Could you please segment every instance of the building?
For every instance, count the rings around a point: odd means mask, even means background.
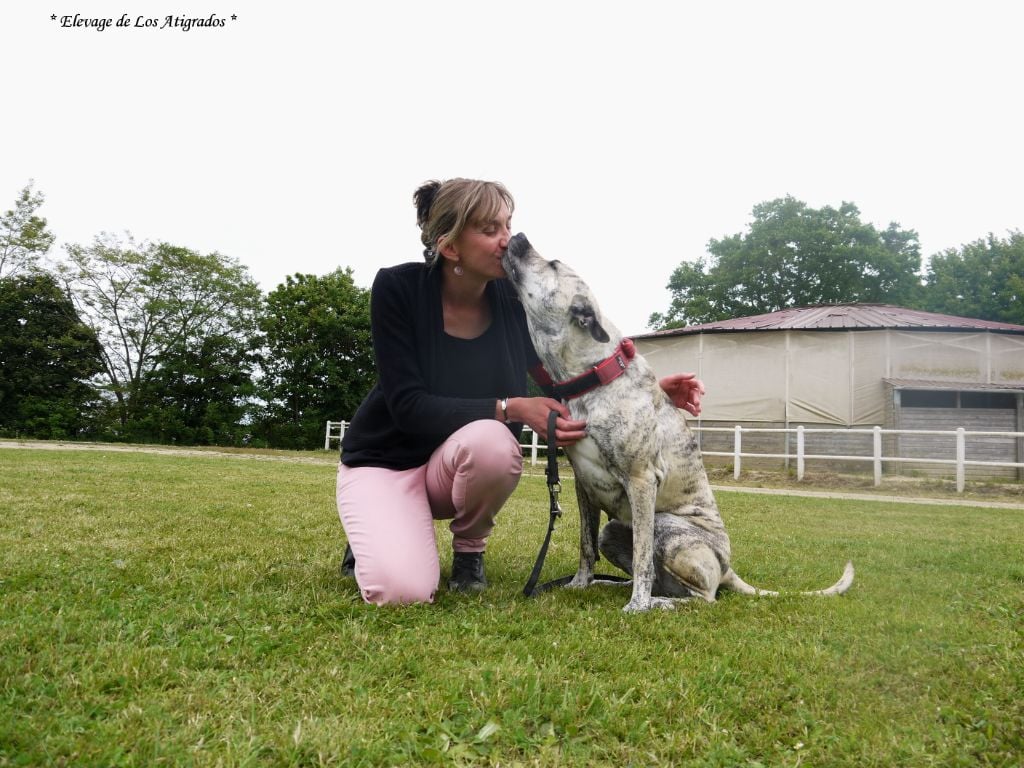
[[[1024,326],[951,316],[876,304],[845,304],[799,308],[635,336],[637,347],[660,375],[678,371],[696,371],[708,389],[698,426],[805,427],[882,427],[888,429],[910,429],[1024,432]],[[1024,439],[975,437],[970,441],[968,459],[1024,462]],[[889,441],[887,455],[952,458],[947,445],[937,436],[907,436]],[[1024,479],[1014,468],[987,468],[970,474]],[[832,449],[807,452],[840,453],[844,446],[833,444]]]

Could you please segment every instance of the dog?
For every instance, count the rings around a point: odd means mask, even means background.
[[[573,418],[587,421],[587,437],[566,449],[574,474],[581,521],[579,567],[568,587],[583,588],[595,583],[594,569],[599,550],[611,563],[631,575],[632,593],[625,612],[643,612],[653,607],[672,608],[678,601],[697,599],[714,602],[720,588],[751,595],[775,595],[779,592],[756,588],[743,581],[731,567],[730,540],[718,510],[695,439],[683,414],[662,390],[649,364],[602,314],[587,284],[563,262],[545,260],[521,233],[511,238],[501,263],[524,308],[530,334],[542,364],[555,385],[553,396],[566,399]],[[839,595],[851,588],[855,572],[848,562],[840,579],[830,587],[802,594]],[[601,510],[610,520],[599,535]]]

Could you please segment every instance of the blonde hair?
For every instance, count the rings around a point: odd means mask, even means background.
[[[421,230],[421,241],[425,247],[424,258],[432,265],[437,261],[440,248],[458,238],[467,225],[476,224],[492,220],[497,216],[502,206],[506,206],[510,216],[514,208],[513,197],[501,183],[459,178],[442,181],[433,180],[426,182],[417,189],[413,197],[417,210],[417,222]]]

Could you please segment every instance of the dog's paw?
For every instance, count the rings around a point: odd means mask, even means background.
[[[675,604],[671,599],[660,597],[652,597],[645,601],[634,599],[624,606],[623,611],[627,613],[637,613],[647,611],[651,609],[670,610],[675,609]]]
[[[645,600],[647,601],[632,599],[622,608],[623,612],[630,613],[637,613],[644,612],[650,609],[652,604],[652,600]]]

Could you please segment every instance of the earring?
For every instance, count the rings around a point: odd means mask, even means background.
[[[456,264],[453,269],[454,274],[458,276],[462,276],[464,271],[460,264]]]

